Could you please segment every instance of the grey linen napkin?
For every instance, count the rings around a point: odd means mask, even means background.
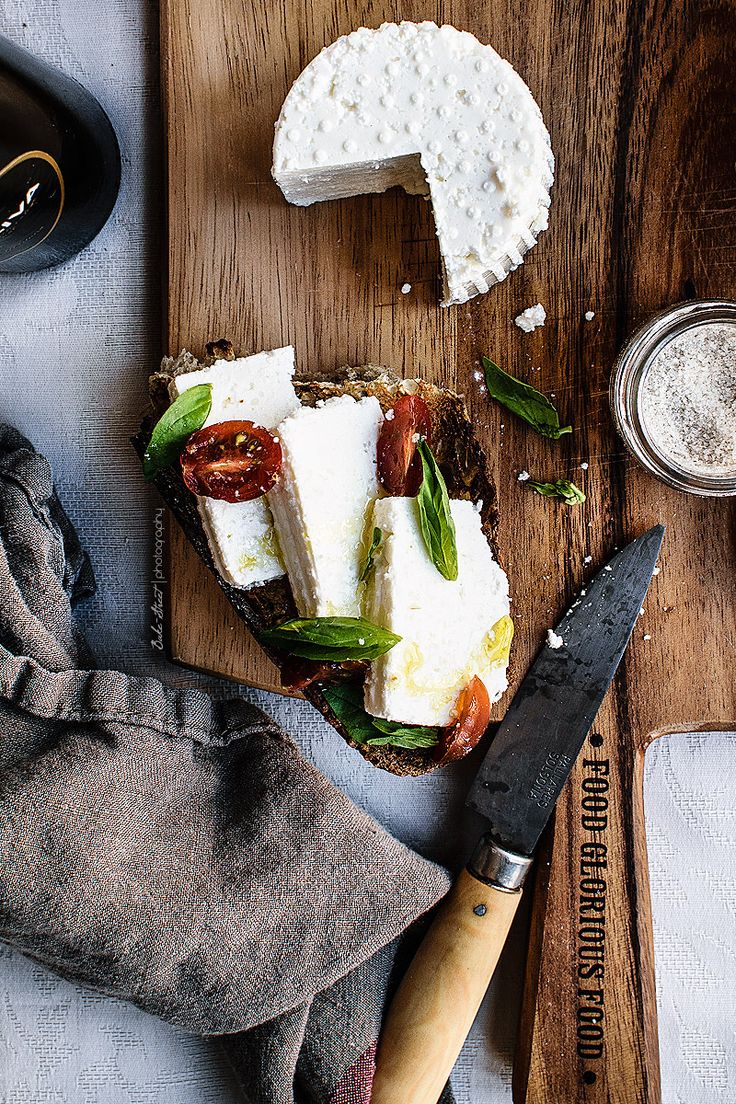
[[[240,699],[217,703],[201,692],[171,690],[152,678],[134,678],[115,671],[95,670],[72,615],[74,604],[94,590],[92,568],[54,492],[49,465],[17,431],[0,424],[0,937],[52,970],[204,1035],[222,1035],[248,1101],[259,1104],[301,1101],[359,1104],[369,1101],[375,1044],[402,933],[448,890],[447,873],[399,844],[302,759],[287,735],[263,713]]]

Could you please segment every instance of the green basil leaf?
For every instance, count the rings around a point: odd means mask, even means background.
[[[156,424],[144,454],[143,463],[144,476],[148,480],[152,479],[157,471],[173,463],[178,457],[188,437],[202,427],[208,416],[212,405],[212,384],[199,384],[185,390],[168,408]]]
[[[435,458],[426,440],[420,440],[417,445],[423,468],[423,479],[417,497],[420,525],[425,545],[432,560],[445,579],[454,580],[458,578],[458,558],[455,527],[451,512],[449,498],[446,485]]]
[[[539,494],[546,497],[560,498],[565,504],[570,506],[584,502],[586,497],[583,491],[570,481],[563,479],[559,479],[553,482],[539,482],[532,480],[528,480],[526,485]]]
[[[260,640],[278,650],[306,659],[340,662],[348,660],[373,660],[388,652],[401,638],[395,634],[362,618],[342,617],[321,617],[312,619],[295,619],[260,633]]]
[[[382,542],[382,530],[374,526],[371,544],[367,554],[366,560],[359,577],[359,581],[364,582],[373,567],[375,556]]]
[[[357,743],[373,746],[381,746],[390,745],[406,749],[435,747],[439,739],[439,729],[422,726],[410,726],[371,717],[363,708],[363,700],[362,689],[353,682],[320,686],[321,691],[332,709],[352,739]]]
[[[392,746],[404,749],[424,749],[437,746],[439,741],[437,729],[430,737],[420,733],[415,736],[407,729],[405,734],[389,735],[373,738],[366,741],[369,746]]]
[[[384,735],[368,739],[367,743],[371,745],[390,744],[394,746],[406,748],[426,748],[436,746],[439,740],[439,728],[429,726],[413,726],[384,720],[380,718],[372,718],[374,728]]]
[[[331,708],[343,725],[351,739],[360,744],[365,744],[376,731],[373,726],[372,719],[364,710],[362,688],[353,683],[339,683],[320,686],[321,691]]]
[[[572,426],[560,427],[559,416],[556,409],[544,395],[533,387],[505,372],[487,357],[483,356],[486,384],[489,395],[530,425],[541,435],[554,440],[572,432]]]

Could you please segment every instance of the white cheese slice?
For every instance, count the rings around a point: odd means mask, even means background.
[[[288,414],[301,407],[292,383],[294,372],[294,351],[290,346],[229,361],[219,360],[203,369],[175,376],[169,388],[172,400],[192,386],[209,382],[212,386],[212,406],[205,425],[234,420],[248,420],[272,430]],[[199,496],[198,508],[217,570],[228,583],[239,588],[248,588],[282,576],[285,572],[274,531],[272,516],[265,496],[238,504]]]
[[[548,223],[549,189],[553,180],[554,161],[542,115],[528,87],[507,61],[471,34],[431,22],[384,24],[377,30],[361,28],[329,45],[306,67],[289,91],[276,124],[272,173],[287,200],[299,205],[402,186],[408,192],[430,196],[443,266],[445,305],[460,303],[488,289],[517,267]]]
[[[376,466],[377,438],[383,415],[377,399],[370,397],[357,401],[349,396],[339,396],[313,408],[301,408],[277,427],[283,454],[282,477],[269,495],[279,542],[299,614],[305,617],[332,616],[360,616],[363,585],[359,580],[365,549],[365,532],[371,505],[379,493]]]
[[[459,566],[458,580],[446,581],[429,558],[420,530],[416,498],[384,498],[377,501],[373,513],[374,524],[383,531],[383,542],[368,580],[365,609],[368,619],[400,635],[402,639],[385,655],[372,663],[365,684],[365,709],[376,717],[412,724],[444,726],[450,722],[458,695],[476,674],[484,682],[492,702],[499,699],[507,686],[507,657],[499,647],[501,635],[508,629],[509,601],[507,576],[493,557],[481,527],[480,517],[470,501],[451,501],[451,509],[456,528]]]

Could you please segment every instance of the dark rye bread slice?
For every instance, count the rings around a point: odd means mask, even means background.
[[[450,497],[482,502],[481,512],[482,527],[490,546],[496,556],[497,495],[489,476],[485,455],[474,434],[462,396],[421,380],[404,380],[388,369],[370,365],[357,368],[344,368],[329,380],[296,379],[294,385],[302,405],[313,406],[319,401],[347,393],[357,399],[375,395],[384,411],[390,408],[401,393],[417,393],[427,402],[433,417],[432,447],[447,483]],[[229,585],[216,570],[194,497],[185,487],[178,464],[159,472],[153,481],[201,558],[212,572],[235,610],[253,633],[298,615],[287,577],[244,590]],[[316,684],[306,688],[304,694],[351,746],[355,747],[371,764],[398,775],[421,775],[435,768],[431,750],[401,750],[386,746],[370,747],[353,741]],[[133,442],[142,457],[155,422],[169,403],[169,384],[173,376],[205,367],[220,359],[235,359],[235,352],[227,340],[208,344],[206,357],[201,361],[185,351],[176,358],[165,358],[159,371],[149,379],[152,409]],[[266,649],[278,666],[282,657]]]

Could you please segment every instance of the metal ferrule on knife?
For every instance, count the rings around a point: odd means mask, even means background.
[[[480,839],[468,864],[468,870],[476,878],[504,892],[516,892],[520,890],[530,869],[533,859],[510,850],[502,846],[494,840],[491,834],[486,834]]]

